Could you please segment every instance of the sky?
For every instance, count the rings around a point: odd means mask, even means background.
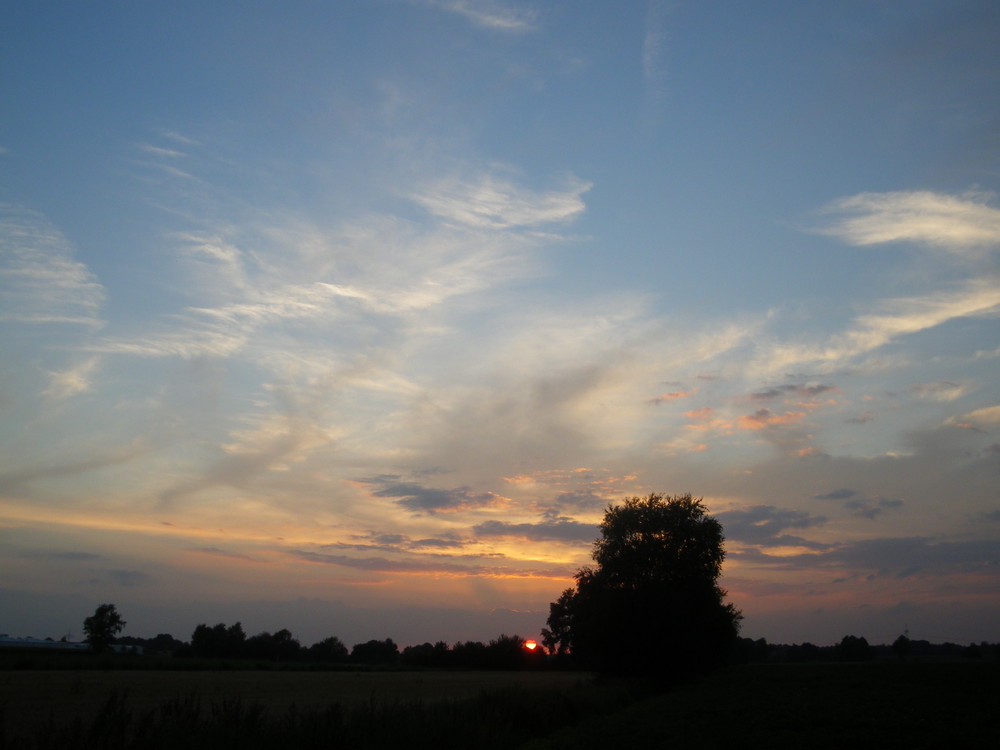
[[[102,602],[116,602],[131,635],[189,637],[196,624],[241,621],[248,634],[287,627],[306,645],[334,634],[349,644],[389,636],[399,644],[538,636],[552,603],[587,563],[607,504],[653,492],[699,496],[725,529],[727,556],[721,585],[744,615],[743,635],[775,642],[831,644],[850,633],[880,644],[899,636],[963,643],[1000,640],[1000,5],[986,0],[807,3],[776,1],[439,0],[106,2],[9,4],[0,31],[0,504],[0,631],[21,636],[81,637],[83,620]]]

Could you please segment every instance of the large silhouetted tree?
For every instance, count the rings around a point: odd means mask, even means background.
[[[724,556],[722,526],[707,514],[701,500],[688,495],[670,497],[653,493],[645,498],[633,497],[607,508],[593,552],[596,568],[583,568],[576,573],[576,587],[567,590],[551,607],[548,628],[542,633],[546,646],[558,653],[567,649],[583,666],[607,673],[657,674],[669,678],[694,673],[725,662],[738,638],[740,612],[724,601],[725,592],[717,584]]]
[[[118,612],[114,604],[103,604],[98,607],[93,615],[85,619],[83,626],[86,640],[96,652],[103,652],[114,642],[116,637],[123,629],[126,623]]]

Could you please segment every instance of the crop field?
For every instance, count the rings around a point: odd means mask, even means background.
[[[725,748],[812,749],[854,749],[983,748],[995,746],[1000,733],[1000,662],[948,662],[914,663],[774,664],[747,665],[711,675],[698,683],[638,701],[620,711],[593,717],[526,744],[524,750],[606,750],[611,747],[687,749]]]
[[[0,748],[26,750],[89,748],[277,748],[390,748],[566,750],[628,748],[847,748],[975,748],[992,746],[999,732],[1000,663],[986,662],[759,664],[737,667],[658,694],[628,683],[600,682],[573,672],[373,671],[369,672],[89,670],[0,670]]]
[[[0,710],[4,711],[7,735],[33,731],[52,722],[66,723],[78,718],[85,720],[96,715],[113,695],[124,699],[135,714],[151,711],[170,699],[193,697],[205,705],[239,702],[264,708],[271,715],[279,715],[294,707],[301,711],[317,710],[336,703],[349,708],[364,704],[400,704],[470,699],[484,693],[513,689],[530,694],[557,691],[573,687],[585,678],[579,674],[566,672],[498,672],[390,671],[345,672],[269,671],[49,670],[0,670]]]

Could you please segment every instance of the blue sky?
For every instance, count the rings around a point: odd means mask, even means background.
[[[993,3],[479,2],[472,0],[373,0],[369,2],[19,4],[7,11],[0,42],[0,205],[0,629],[17,635],[72,633],[100,601],[116,601],[135,635],[189,635],[196,623],[242,620],[248,632],[288,627],[306,643],[334,634],[350,642],[391,636],[401,643],[537,634],[553,601],[587,557],[606,504],[653,491],[699,495],[727,529],[725,583],[751,637],[831,643],[849,632],[888,642],[904,629],[932,640],[993,640],[1000,622],[1000,325],[1000,139],[1000,12]]]

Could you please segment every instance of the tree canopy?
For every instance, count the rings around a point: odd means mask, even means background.
[[[550,617],[542,638],[547,648],[561,654],[569,653],[583,665],[604,672],[659,674],[667,678],[701,671],[724,661],[738,638],[740,612],[722,600],[726,594],[718,585],[724,554],[722,524],[707,514],[702,501],[689,495],[671,497],[655,493],[643,498],[632,497],[607,508],[592,555],[598,566],[577,571],[575,588],[568,589],[550,607]]]
[[[115,604],[107,603],[98,606],[94,614],[84,620],[84,626],[85,639],[95,651],[103,652],[114,642],[117,635],[122,631],[126,624],[117,610]]]

